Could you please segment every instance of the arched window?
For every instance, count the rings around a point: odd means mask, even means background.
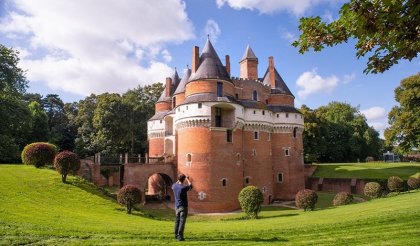
[[[227,181],[224,177],[224,179],[222,179],[222,185],[223,187],[227,186]]]
[[[278,173],[277,176],[277,181],[278,183],[282,183],[283,181],[283,173]]]
[[[296,138],[297,130],[296,126],[293,130],[293,137]]]
[[[249,184],[250,182],[250,177],[248,176],[249,177],[245,177],[245,184]]]
[[[258,99],[258,94],[256,90],[254,90],[252,95],[254,96],[252,96],[253,100],[257,101]]]

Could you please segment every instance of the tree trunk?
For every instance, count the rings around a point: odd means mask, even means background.
[[[66,178],[67,174],[62,174],[62,182],[65,183],[66,183]]]
[[[131,214],[131,211],[132,207],[130,202],[127,202],[127,213],[130,214]]]

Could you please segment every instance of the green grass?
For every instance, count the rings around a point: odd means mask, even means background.
[[[136,211],[131,215],[126,214],[125,210],[92,186],[70,176],[70,184],[61,184],[59,175],[51,170],[18,165],[0,165],[0,245],[18,245],[22,244],[49,245],[179,245],[173,238],[173,222],[144,217],[142,212]],[[331,207],[310,212],[272,207],[264,207],[259,220],[241,220],[242,213],[218,217],[205,215],[189,216],[186,227],[186,245],[277,245],[281,244],[292,245],[420,245],[420,230],[418,226],[420,219],[420,191],[403,194],[393,197],[339,207]]]
[[[394,175],[398,176],[406,180],[410,177],[420,177],[420,164],[408,163],[387,163],[376,162],[372,163],[355,163],[351,164],[347,163],[333,164],[317,164],[317,168],[312,177],[337,178],[348,178],[371,179],[386,179]]]

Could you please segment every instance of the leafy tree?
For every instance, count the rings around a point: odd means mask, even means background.
[[[21,157],[22,158],[22,162],[27,165],[33,165],[37,168],[42,167],[46,165],[52,165],[57,152],[57,147],[54,145],[49,143],[41,142],[36,142],[25,146],[25,147],[22,152]]]
[[[48,139],[49,132],[48,123],[48,117],[41,107],[41,106],[38,102],[34,101],[28,105],[28,106],[31,113],[32,123],[30,135],[31,139],[29,140],[32,142],[40,142],[47,141]]]
[[[19,52],[13,49],[5,47],[4,45],[0,44],[0,94],[6,94],[20,97],[26,90],[28,82],[25,76],[24,70],[17,66],[20,60],[18,56]]]
[[[78,155],[70,151],[62,151],[55,157],[54,161],[54,165],[57,171],[61,174],[63,183],[66,183],[66,178],[69,173],[76,174],[79,169],[80,169],[81,163]]]
[[[333,205],[336,206],[345,205],[349,204],[354,200],[353,195],[347,192],[340,192],[336,194],[333,199]]]
[[[390,191],[394,191],[398,192],[402,191],[404,184],[404,182],[400,177],[396,176],[393,176],[389,177],[387,182],[387,186]]]
[[[313,211],[317,202],[318,198],[318,196],[316,192],[312,190],[308,189],[305,189],[301,190],[296,194],[295,199],[296,206],[301,209],[304,209],[304,211],[311,210]]]
[[[261,209],[261,205],[263,201],[263,195],[262,193],[257,187],[253,186],[247,186],[241,190],[238,197],[240,205],[243,211],[249,216],[256,219],[258,218],[258,213],[259,213]]]
[[[388,116],[388,122],[390,127],[386,129],[384,134],[388,145],[398,145],[402,152],[406,153],[410,151],[414,148],[420,149],[420,73],[409,77],[402,80],[400,86],[395,89],[395,99],[401,105],[393,107]]]
[[[82,157],[89,156],[93,155],[100,150],[94,146],[93,139],[96,131],[93,125],[93,119],[96,106],[98,98],[95,94],[92,94],[83,100],[79,100],[77,114],[74,119],[74,123],[77,128],[77,136],[75,140],[75,151],[78,155]]]
[[[382,188],[380,184],[376,182],[368,182],[367,184],[366,182],[364,189],[364,193],[367,197],[372,198],[377,198],[381,197],[382,193]]]
[[[330,23],[323,22],[320,17],[301,18],[299,28],[302,32],[298,40],[293,43],[294,47],[299,47],[299,52],[303,53],[312,48],[316,51],[320,51],[326,46],[333,46],[348,41],[351,37],[358,41],[355,47],[357,50],[356,56],[359,58],[367,54],[371,55],[368,60],[367,66],[364,73],[381,73],[385,71],[402,59],[406,59],[410,61],[417,56],[420,51],[419,31],[420,21],[420,5],[417,0],[379,0],[375,1],[365,0],[351,0],[340,8],[340,17],[336,20]]]
[[[131,214],[132,208],[133,206],[141,201],[141,193],[140,189],[133,185],[125,185],[125,186],[121,188],[118,192],[117,197],[118,203],[123,204],[121,205],[126,205],[128,215],[129,214]]]

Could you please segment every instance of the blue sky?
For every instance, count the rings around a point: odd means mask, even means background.
[[[346,102],[358,107],[371,125],[381,132],[386,127],[388,111],[396,104],[394,97],[394,90],[404,78],[419,72],[420,58],[410,62],[402,61],[383,74],[373,75],[362,74],[368,58],[355,58],[354,40],[316,53],[299,54],[298,49],[291,46],[291,42],[299,36],[299,17],[318,15],[328,22],[337,19],[339,8],[345,2],[341,0],[188,0],[121,0],[71,0],[1,0],[0,5],[0,43],[21,51],[21,67],[27,70],[27,76],[30,82],[28,91],[43,94],[56,93],[66,102],[77,101],[92,93],[115,92],[121,93],[137,86],[165,80],[176,67],[181,76],[185,67],[191,64],[191,51],[194,44],[202,48],[208,34],[223,63],[225,54],[230,55],[232,76],[239,76],[239,61],[249,43],[259,59],[259,76],[263,75],[267,67],[269,56],[274,56],[275,65],[296,98],[296,107],[305,104],[311,108],[316,108],[332,101]]]

